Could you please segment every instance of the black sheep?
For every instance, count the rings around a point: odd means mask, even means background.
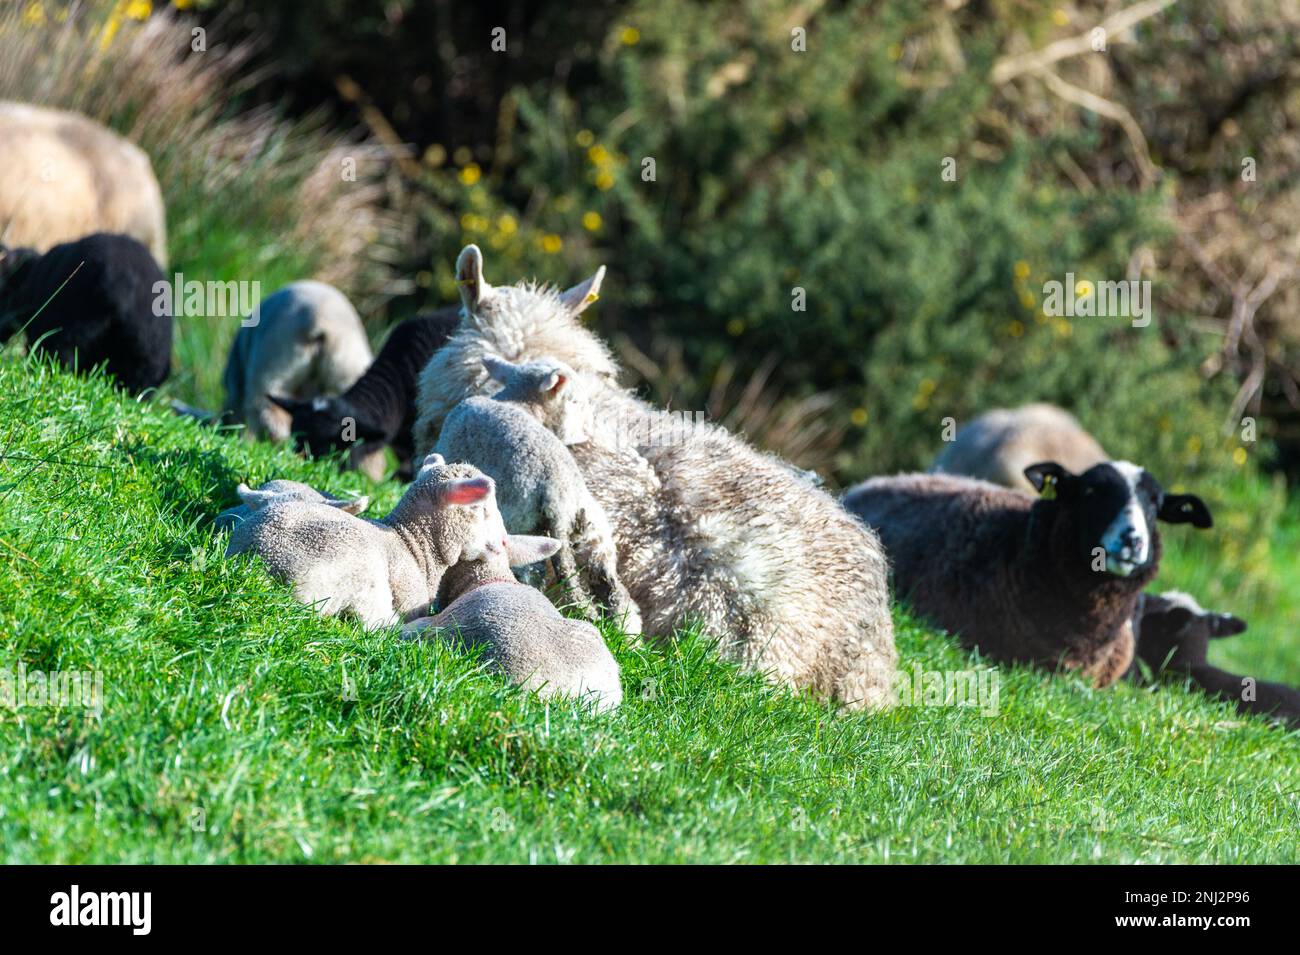
[[[168,377],[171,362],[172,322],[169,303],[157,314],[154,306],[165,279],[148,248],[127,235],[99,233],[56,246],[42,255],[28,249],[5,250],[0,265],[0,344],[21,330],[33,347],[53,353],[64,366],[85,371],[104,363],[118,386],[133,394],[159,385]]]
[[[291,430],[300,450],[306,449],[314,456],[324,456],[349,447],[353,441],[364,441],[367,447],[390,445],[401,464],[397,476],[409,480],[413,453],[412,430],[414,419],[417,377],[437,349],[445,343],[459,322],[459,308],[449,307],[411,318],[395,326],[366,373],[341,395],[303,400],[268,394],[268,398],[292,416]]]
[[[919,474],[869,480],[847,491],[842,504],[879,533],[892,567],[897,595],[923,617],[959,636],[962,642],[1001,662],[1021,662],[1076,670],[1099,686],[1109,685],[1128,671],[1135,650],[1131,622],[1144,586],[1156,575],[1161,552],[1156,520],[1210,527],[1212,518],[1204,503],[1194,496],[1167,494],[1146,470],[1126,462],[1102,462],[1078,476],[1052,461],[1027,467],[1024,474],[1040,494],[1039,498],[974,479],[944,474]]]
[[[1204,611],[1188,594],[1171,591],[1159,595],[1144,594],[1139,618],[1138,657],[1155,674],[1166,673],[1187,678],[1214,697],[1234,703],[1241,713],[1261,714],[1300,728],[1300,690],[1280,683],[1259,681],[1215,667],[1207,659],[1209,639],[1236,635],[1246,630],[1246,622],[1230,614]]]

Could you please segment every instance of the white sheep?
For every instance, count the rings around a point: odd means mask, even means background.
[[[427,613],[445,571],[460,560],[475,560],[505,550],[505,529],[493,497],[493,482],[468,464],[446,465],[438,455],[429,455],[416,478],[391,513],[381,520],[367,520],[326,504],[293,500],[273,500],[233,529],[226,556],[249,552],[260,556],[274,576],[290,584],[299,600],[315,606],[324,617],[350,611],[368,628],[382,627]]]
[[[491,554],[478,561],[461,561],[445,573],[439,601],[446,607],[440,613],[409,622],[403,629],[403,636],[443,640],[462,648],[481,648],[485,659],[514,682],[546,698],[561,695],[592,699],[599,711],[613,710],[622,700],[619,666],[596,628],[588,622],[564,618],[540,592],[513,579],[508,564],[543,560],[555,552],[560,543],[546,537],[508,536],[508,554]]]
[[[59,244],[98,232],[126,234],[146,245],[160,268],[167,265],[165,213],[161,191],[148,155],[122,137],[83,115],[16,102],[0,102],[0,185],[0,245],[29,246],[43,252]]]
[[[237,486],[237,493],[243,503],[222,511],[213,521],[214,527],[219,530],[230,528],[249,519],[254,513],[274,502],[298,501],[319,503],[339,508],[347,513],[355,515],[362,513],[369,504],[369,496],[345,499],[317,490],[304,483],[285,479],[272,479],[253,489],[243,482]]]
[[[933,473],[949,473],[977,478],[1007,487],[1032,493],[1033,489],[1024,474],[1026,468],[1038,462],[1055,461],[1074,473],[1081,473],[1109,458],[1101,446],[1079,423],[1073,415],[1051,404],[1035,403],[1012,409],[993,409],[977,417],[959,429],[953,441],[947,444],[930,468]]]
[[[640,634],[640,613],[618,576],[613,532],[603,508],[589,491],[580,470],[560,439],[540,423],[539,417],[565,422],[566,393],[575,374],[564,364],[547,360],[517,366],[497,359],[485,359],[489,372],[506,386],[492,398],[472,397],[458,405],[446,419],[435,450],[447,459],[472,463],[496,481],[498,505],[510,533],[542,533],[560,540],[555,576],[569,589],[570,596],[589,617],[599,608],[618,620],[629,634]]]
[[[258,305],[255,324],[242,324],[231,345],[223,378],[226,395],[223,417],[230,423],[244,423],[248,437],[285,441],[290,437],[291,414],[270,401],[267,394],[308,400],[344,392],[363,375],[374,359],[361,319],[345,295],[331,285],[316,281],[297,281],[278,289]]]
[[[778,459],[756,450],[723,429],[656,409],[615,386],[617,368],[604,345],[577,318],[595,297],[604,271],[565,293],[529,285],[495,288],[484,281],[481,250],[471,245],[461,252],[456,267],[463,305],[461,326],[421,373],[415,433],[417,452],[431,448],[448,413],[465,398],[498,390],[482,365],[488,355],[515,361],[551,357],[576,369],[596,427],[591,438],[569,448],[587,484],[614,526],[618,573],[642,612],[645,633],[671,638],[677,628],[693,623],[719,642],[721,653],[786,684],[809,688],[854,707],[892,704],[896,657],[884,554],[876,535]]]

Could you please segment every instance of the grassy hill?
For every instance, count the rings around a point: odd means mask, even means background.
[[[103,712],[45,707],[0,711],[0,851],[8,862],[533,861],[944,861],[951,862],[1300,861],[1300,740],[1176,688],[1092,690],[1074,679],[1003,667],[996,716],[953,706],[905,706],[885,715],[844,715],[718,662],[695,634],[662,651],[636,648],[610,633],[629,697],[620,712],[604,717],[519,694],[467,656],[314,616],[250,561],[223,559],[224,540],[208,526],[239,480],[297,477],[329,489],[375,492],[381,513],[401,492],[267,446],[255,446],[120,397],[100,379],[79,379],[11,355],[0,366],[0,670],[102,672]],[[1241,663],[1269,663],[1269,674],[1300,681],[1294,611],[1296,520],[1288,511],[1273,522],[1263,556],[1247,545],[1238,581],[1209,563],[1227,545],[1168,534],[1172,582],[1229,587],[1261,624],[1222,651]],[[976,665],[952,641],[898,616],[902,666],[957,671]],[[1273,489],[1238,489],[1238,509],[1273,501]],[[1236,540],[1230,520],[1215,534]]]

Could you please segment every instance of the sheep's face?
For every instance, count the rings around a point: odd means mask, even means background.
[[[582,443],[590,439],[592,430],[592,403],[583,397],[585,390],[580,378],[570,366],[554,358],[547,357],[516,364],[491,355],[484,357],[483,363],[488,374],[503,387],[494,396],[497,400],[517,402],[568,445]]]
[[[307,400],[299,400],[268,394],[268,400],[289,413],[292,419],[290,428],[297,449],[314,457],[326,457],[359,441],[383,441],[386,436],[383,430],[372,425],[352,407],[348,400],[335,396],[322,396]]]
[[[1210,514],[1204,503],[1194,495],[1168,495],[1149,472],[1128,462],[1118,461],[1095,465],[1081,475],[1073,474],[1054,461],[1033,465],[1025,470],[1025,476],[1045,500],[1054,502],[1067,513],[1076,532],[1079,556],[1091,566],[1098,557],[1103,558],[1105,572],[1115,577],[1126,577],[1148,568],[1155,556],[1156,520],[1172,523],[1190,523],[1201,528],[1212,526]]]
[[[1209,640],[1239,634],[1247,629],[1246,622],[1230,614],[1205,611],[1188,595],[1173,590],[1160,595],[1145,595],[1140,628],[1139,648],[1142,658],[1154,671],[1164,666],[1182,671],[1206,662]]]

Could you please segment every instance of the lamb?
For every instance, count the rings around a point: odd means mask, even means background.
[[[291,500],[320,503],[339,508],[348,514],[361,514],[369,504],[369,496],[346,499],[321,492],[303,483],[282,479],[275,479],[264,483],[255,490],[241,482],[237,487],[237,492],[243,503],[222,511],[213,521],[214,528],[218,530],[229,529],[247,520],[256,512],[274,502]]]
[[[1300,690],[1280,683],[1261,681],[1228,672],[1209,663],[1207,657],[1209,640],[1239,634],[1247,629],[1246,622],[1230,614],[1204,611],[1191,595],[1175,591],[1158,594],[1145,594],[1140,610],[1138,656],[1153,674],[1165,673],[1191,680],[1210,695],[1234,703],[1241,713],[1262,715],[1300,729]]]
[[[511,578],[509,564],[544,560],[558,549],[560,542],[548,538],[513,535],[508,538],[509,561],[499,552],[481,560],[460,562],[445,573],[439,595],[440,614],[416,619],[403,628],[403,637],[445,640],[460,648],[481,647],[487,660],[515,683],[537,692],[543,700],[560,694],[592,699],[600,712],[617,708],[622,698],[619,667],[595,626],[587,622],[564,618],[542,593]]]
[[[1095,464],[1108,460],[1108,456],[1099,443],[1083,429],[1075,417],[1060,408],[1046,403],[1036,403],[1013,409],[994,409],[979,416],[958,430],[954,441],[946,445],[931,467],[931,472],[964,475],[1028,492],[1033,489],[1024,476],[1024,469],[1038,461],[1055,461],[1075,473],[1082,473]]]
[[[643,631],[667,639],[680,627],[694,623],[719,642],[720,653],[778,681],[836,699],[851,708],[891,705],[896,661],[884,553],[874,533],[856,522],[826,493],[810,486],[782,461],[755,450],[722,428],[668,415],[616,387],[618,369],[606,348],[577,318],[596,297],[604,271],[564,293],[527,284],[495,289],[484,280],[480,249],[468,245],[456,262],[463,304],[462,325],[422,371],[415,436],[418,450],[430,448],[448,413],[465,398],[497,390],[482,362],[488,355],[513,361],[550,357],[574,368],[597,426],[589,440],[569,446],[586,484],[613,524],[618,573],[643,615]]]
[[[118,386],[133,394],[159,386],[169,375],[173,327],[169,309],[155,308],[156,287],[165,287],[165,279],[147,248],[129,236],[100,233],[54,247],[42,255],[30,249],[5,250],[0,265],[0,344],[22,329],[33,347],[53,353],[63,366],[85,370],[104,363]]]
[[[506,385],[492,398],[474,396],[459,404],[445,420],[435,451],[448,459],[472,463],[497,482],[497,500],[510,533],[544,533],[560,541],[555,573],[585,614],[592,617],[597,606],[619,620],[628,634],[640,634],[641,623],[638,609],[618,577],[613,533],[604,510],[590,493],[578,467],[560,439],[540,423],[537,416],[561,417],[563,413],[550,406],[564,406],[574,373],[564,364],[547,359],[520,365],[486,357],[485,364],[493,379]]]
[[[351,611],[369,629],[385,627],[405,619],[426,615],[446,570],[461,560],[476,560],[506,550],[504,526],[494,500],[494,483],[471,465],[446,463],[438,455],[431,455],[392,512],[380,521],[360,518],[328,504],[295,500],[274,500],[233,528],[226,556],[249,552],[261,557],[274,576],[292,585],[296,596],[326,617]]]
[[[344,392],[361,377],[374,359],[361,320],[346,296],[332,286],[318,281],[297,281],[285,286],[267,297],[258,307],[256,324],[242,324],[233,341],[223,376],[226,395],[223,417],[227,423],[244,423],[248,437],[284,441],[290,437],[291,416],[266,398],[269,392],[301,400]]]
[[[385,445],[391,446],[400,463],[398,477],[409,480],[413,455],[412,428],[415,418],[416,377],[434,353],[448,340],[457,322],[455,309],[443,309],[405,320],[393,329],[374,362],[361,377],[339,397],[317,397],[310,401],[295,400],[279,394],[268,394],[269,399],[292,416],[290,429],[297,437],[298,445],[316,456],[324,456],[348,447],[353,468]],[[352,446],[355,439],[365,443],[361,446]]]
[[[842,499],[845,507],[878,532],[893,567],[896,593],[917,613],[997,661],[1076,670],[1102,688],[1125,674],[1134,654],[1133,615],[1142,590],[1157,573],[1161,550],[1156,520],[1208,528],[1213,523],[1207,506],[1194,495],[1167,494],[1146,470],[1127,462],[1099,463],[1078,476],[1054,461],[1027,467],[1026,478],[1041,495],[1037,498],[972,478],[941,474],[914,474],[872,479],[851,488]]]
[[[6,173],[0,180],[0,243],[45,252],[54,246],[100,232],[129,234],[147,247],[158,266],[167,266],[165,211],[161,192],[148,155],[122,137],[83,115],[15,102],[0,102],[0,166]]]

